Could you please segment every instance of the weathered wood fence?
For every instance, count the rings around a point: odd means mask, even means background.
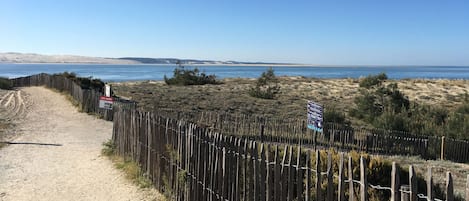
[[[305,146],[331,148],[344,151],[351,150],[363,151],[369,153],[404,155],[417,155],[427,159],[445,159],[460,162],[469,162],[469,141],[446,138],[435,136],[415,135],[405,132],[374,129],[358,129],[332,124],[325,124],[325,133],[314,132],[306,128],[306,123],[304,119],[287,119],[271,118],[248,115],[239,115],[227,113],[201,112],[187,112],[160,110],[159,114],[176,119],[180,119],[206,126],[223,135],[240,137],[265,142],[272,142],[290,144],[301,144]],[[91,89],[84,89],[73,81],[63,76],[44,74],[35,75],[12,79],[11,80],[14,87],[35,86],[44,86],[68,93],[78,103],[81,110],[88,113],[95,113],[107,120],[112,121],[113,111],[99,108],[99,97],[103,95],[103,92]],[[128,108],[135,108],[137,103],[116,98],[113,104]]]
[[[108,110],[99,108],[99,100],[100,96],[104,95],[102,91],[95,90],[91,89],[83,89],[80,85],[76,83],[72,80],[60,75],[51,75],[42,73],[35,75],[11,79],[13,87],[41,86],[43,86],[63,92],[68,94],[77,102],[79,107],[81,111],[88,113],[94,113],[100,116],[105,120],[112,121],[113,115],[113,110]],[[120,105],[121,107],[134,108],[136,107],[136,103],[131,101],[127,101],[122,99],[116,98],[114,102],[115,105]]]
[[[326,123],[325,128],[323,133],[313,131],[307,128],[306,119],[285,119],[239,114],[208,112],[197,112],[168,110],[160,109],[157,113],[176,119],[180,119],[192,122],[209,127],[218,132],[224,135],[242,137],[265,142],[273,142],[289,144],[301,144],[305,146],[333,148],[344,151],[351,150],[363,151],[369,153],[396,155],[417,155],[427,159],[444,159],[459,162],[469,162],[469,141],[459,140],[437,136],[417,135],[407,132],[378,129],[374,129],[354,128],[336,124]]]
[[[135,161],[139,163],[145,175],[149,177],[156,187],[169,196],[171,200],[253,201],[308,200],[358,200],[362,201],[381,198],[373,197],[375,191],[387,195],[393,200],[410,200],[438,198],[442,200],[453,201],[453,188],[451,173],[448,174],[445,197],[438,197],[434,195],[431,173],[427,181],[427,190],[417,188],[417,178],[413,167],[409,166],[409,173],[399,173],[399,169],[394,162],[391,171],[386,173],[391,182],[382,184],[371,184],[367,178],[378,177],[366,169],[371,166],[365,157],[361,157],[359,162],[354,162],[351,156],[347,157],[343,154],[339,154],[339,160],[334,161],[332,151],[328,152],[327,156],[321,158],[321,152],[307,149],[298,145],[286,145],[262,143],[250,139],[223,135],[208,128],[184,121],[171,119],[154,113],[123,109],[117,107],[114,116],[113,140],[120,155],[130,157]]]

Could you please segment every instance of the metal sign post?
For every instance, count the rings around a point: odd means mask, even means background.
[[[111,86],[109,84],[105,84],[105,96],[107,97],[111,97]]]

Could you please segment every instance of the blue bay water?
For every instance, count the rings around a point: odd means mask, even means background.
[[[41,73],[58,73],[67,71],[77,73],[79,76],[99,78],[105,81],[125,81],[148,80],[163,80],[164,75],[171,77],[174,69],[176,65],[119,65],[97,64],[0,64],[0,76],[11,78],[26,76]],[[300,76],[320,78],[357,78],[377,73],[385,72],[390,79],[422,78],[431,79],[469,79],[469,66],[421,66],[377,67],[368,66],[364,67],[356,66],[332,67],[310,66],[293,67],[291,66],[274,66],[275,74],[279,76]],[[269,68],[268,66],[202,66],[196,66],[203,72],[207,74],[214,74],[219,78],[256,78],[260,76],[262,72]],[[191,69],[195,66],[186,66],[186,69]]]

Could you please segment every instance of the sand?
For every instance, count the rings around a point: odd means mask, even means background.
[[[124,177],[123,173],[115,168],[110,160],[101,155],[102,143],[108,140],[112,134],[112,122],[108,122],[86,114],[78,112],[64,96],[43,87],[30,87],[14,91],[0,92],[0,106],[3,112],[1,116],[10,121],[15,125],[8,140],[10,144],[0,149],[0,201],[19,200],[157,200],[163,198],[155,190],[140,189]]]

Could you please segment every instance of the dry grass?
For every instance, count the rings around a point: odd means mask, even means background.
[[[324,104],[328,107],[334,107],[345,114],[352,108],[354,99],[359,93],[359,79],[321,79],[297,77],[280,77],[281,90],[276,100],[265,100],[254,98],[248,95],[248,89],[255,84],[255,79],[224,79],[222,85],[182,86],[169,86],[160,81],[114,83],[113,87],[117,95],[138,101],[141,108],[147,110],[153,110],[168,109],[188,111],[213,111],[262,115],[291,118],[305,117],[306,100],[314,100]],[[389,80],[384,83],[396,82],[399,88],[411,101],[415,101],[421,104],[438,105],[451,110],[463,104],[469,93],[469,80],[440,80],[407,79],[403,80]],[[469,165],[444,161],[428,161],[415,157],[390,157],[384,156],[384,158],[399,163],[406,169],[410,164],[414,165],[418,173],[423,176],[428,166],[433,167],[434,180],[436,184],[444,185],[446,177],[446,171],[452,171],[454,180],[455,191],[458,195],[464,192],[465,180],[469,171]],[[356,120],[351,122],[356,125],[362,123]]]
[[[141,188],[147,188],[152,187],[151,181],[145,177],[142,173],[141,169],[138,164],[127,157],[122,157],[115,153],[115,146],[112,142],[111,140],[103,144],[102,155],[104,155],[108,157],[114,164],[116,168],[122,170],[125,174],[127,179],[128,179],[134,183]]]
[[[408,156],[381,156],[384,158],[391,161],[394,161],[399,164],[404,168],[408,169],[410,165],[414,166],[416,173],[424,178],[426,178],[427,171],[428,167],[432,167],[432,171],[434,183],[444,187],[446,180],[446,172],[449,171],[452,173],[455,194],[459,194],[461,197],[464,195],[467,176],[469,173],[469,164],[457,163],[449,161],[435,160],[425,160],[415,156],[410,157]]]
[[[113,84],[116,94],[139,102],[139,106],[146,110],[153,110],[168,109],[198,112],[203,111],[210,111],[251,114],[281,117],[286,118],[296,118],[305,116],[306,100],[313,100],[325,104],[327,109],[333,107],[345,114],[352,108],[354,99],[359,93],[359,79],[323,79],[296,77],[280,77],[280,92],[275,100],[266,100],[250,97],[247,90],[255,84],[255,79],[248,79],[232,78],[223,80],[224,84],[218,85],[184,86],[168,86],[162,81],[131,82],[117,83]],[[469,92],[469,80],[409,80],[393,80],[385,82],[397,82],[400,89],[410,100],[425,104],[438,105],[448,108],[454,108],[463,103],[464,99]],[[356,124],[360,124],[360,121],[351,121]]]
[[[0,149],[7,145],[5,143],[1,143],[6,139],[7,132],[9,128],[10,129],[12,125],[11,124],[11,123],[7,121],[8,120],[2,118],[4,113],[5,112],[3,108],[0,108]]]
[[[464,101],[466,94],[469,94],[469,80],[446,80],[442,79],[434,80],[415,80],[408,79],[404,80],[399,80],[398,84],[403,93],[407,95],[411,101],[416,101],[432,105],[437,104],[443,107],[452,108],[456,107]]]

